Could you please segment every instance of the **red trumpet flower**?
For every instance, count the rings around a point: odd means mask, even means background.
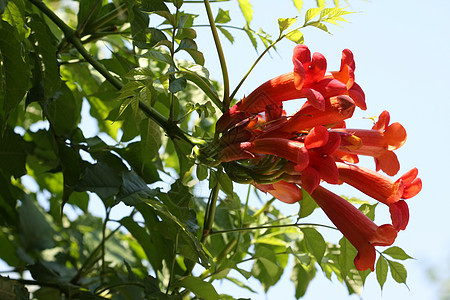
[[[397,236],[397,231],[392,225],[388,224],[378,226],[359,210],[346,200],[324,188],[319,185],[312,194],[312,197],[334,224],[358,251],[354,261],[355,265],[358,270],[363,271],[370,268],[373,272],[376,255],[375,246],[388,246],[393,244]]]

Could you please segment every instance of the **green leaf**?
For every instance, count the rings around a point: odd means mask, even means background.
[[[295,6],[299,12],[300,14],[301,12],[301,10],[303,6],[303,0],[293,0],[293,2]]]
[[[152,183],[161,179],[160,178],[156,167],[153,162],[153,158],[152,153],[154,155],[155,148],[141,142],[135,142],[128,144],[126,148],[120,149],[115,150],[130,164],[134,171],[148,183]]]
[[[230,42],[232,45],[234,42],[234,38],[229,31],[228,31],[224,28],[220,26],[217,27],[221,32]]]
[[[355,269],[354,260],[357,254],[357,251],[355,247],[344,237],[339,241],[340,249],[339,261],[339,265],[342,273],[345,277],[349,272],[350,270]]]
[[[409,259],[413,259],[412,257],[405,253],[405,251],[399,247],[395,246],[393,246],[383,251],[383,254],[386,254],[395,259],[404,260]]]
[[[40,63],[42,66],[42,78],[44,89],[44,94],[46,98],[52,97],[59,88],[60,86],[60,77],[58,63],[56,59],[57,57],[56,53],[57,51],[56,43],[57,43],[56,39],[44,21],[36,15],[33,15],[29,23],[32,30],[30,40],[33,40],[33,45],[40,59]]]
[[[141,56],[144,58],[147,58],[151,60],[155,60],[158,61],[171,65],[173,65],[173,63],[172,59],[169,54],[154,50],[149,50]]]
[[[305,25],[311,20],[320,14],[320,13],[322,9],[321,7],[316,7],[318,8],[314,8],[308,9],[305,15]]]
[[[81,104],[76,102],[71,90],[67,86],[66,84],[62,83],[59,91],[56,92],[48,105],[47,110],[47,116],[52,127],[52,128],[58,136],[64,136],[69,134],[72,130],[76,128],[79,122],[81,109]]]
[[[387,261],[389,265],[391,275],[394,280],[399,283],[406,283],[407,276],[407,272],[405,268],[401,263],[389,260],[387,260]]]
[[[387,278],[388,268],[388,264],[386,260],[383,256],[380,256],[378,259],[376,266],[376,274],[377,280],[381,288],[382,289],[385,282]]]
[[[317,4],[318,7],[322,7],[325,6],[325,0],[316,0]]]
[[[4,231],[0,231],[0,245],[2,245],[0,248],[0,255],[1,259],[9,265],[12,266],[17,266],[19,263],[19,259],[16,253],[16,248],[12,241],[8,238],[8,236]]]
[[[328,33],[331,33],[328,30],[327,26],[325,24],[318,22],[311,22],[307,24],[307,25],[316,27]]]
[[[213,85],[211,83],[209,79],[202,76],[198,73],[203,72],[204,67],[200,66],[195,66],[188,69],[184,69],[181,71],[186,79],[192,82],[204,92],[208,98],[212,100],[215,104],[219,104],[220,100],[217,92]]]
[[[248,25],[251,21],[253,16],[253,11],[252,6],[249,0],[238,0],[239,4],[239,6],[246,20],[246,21]]]
[[[178,164],[179,172],[181,179],[184,175],[184,174],[188,172],[193,165],[194,164],[193,160],[189,159],[189,155],[191,154],[192,149],[192,145],[187,142],[183,140],[173,140],[173,142],[178,159]]]
[[[81,173],[81,158],[78,152],[72,148],[62,143],[58,143],[58,152],[60,159],[60,165],[62,169],[63,174],[64,186],[62,203],[62,207],[68,202],[70,194],[72,193],[74,187],[78,181],[80,177]]]
[[[165,11],[169,11],[168,7],[165,4],[163,0],[139,0],[141,1],[137,1],[137,2],[140,7],[142,11],[146,12]]]
[[[196,64],[204,66],[205,61],[203,53],[195,49],[182,49],[184,50],[190,54],[190,55],[194,60]]]
[[[377,205],[377,204],[372,205],[368,204],[362,204],[359,208],[360,212],[361,211],[368,217],[373,221],[375,217],[375,209]]]
[[[253,276],[258,279],[261,283],[265,291],[267,291],[269,287],[275,284],[279,279],[283,271],[277,261],[276,255],[274,253],[273,248],[262,244],[257,244],[255,247],[255,252],[254,256],[256,260],[253,266],[252,271]]]
[[[150,119],[146,118],[146,119],[142,120],[140,124],[141,134],[141,146],[144,154],[151,160],[157,156],[160,148],[162,144],[161,139],[162,135],[160,127],[156,123]]]
[[[291,26],[296,22],[297,22],[297,18],[280,18],[279,17],[278,22],[280,33],[280,35],[287,29]]]
[[[169,83],[169,91],[172,93],[176,93],[185,89],[187,83],[186,78],[182,77],[177,78],[173,77],[174,78],[170,78]]]
[[[159,244],[153,243],[153,239],[147,232],[144,228],[138,225],[138,223],[130,217],[125,217],[120,220],[120,224],[122,224],[131,234],[138,242],[143,249],[146,255],[148,260],[151,264],[154,269],[157,270],[161,269],[162,265],[163,257],[163,249],[161,249]]]
[[[30,30],[24,22],[25,18],[24,19],[25,9],[23,1],[9,1],[2,16],[2,19],[7,22],[13,27],[14,27],[17,33],[18,33],[18,37],[20,41],[24,41],[28,37]],[[9,33],[13,35],[13,32]]]
[[[186,276],[176,283],[176,286],[180,286],[184,287],[189,290],[197,296],[206,300],[218,300],[219,296],[212,284],[208,282],[206,282],[202,280],[198,277],[188,276]]]
[[[25,166],[27,154],[27,144],[20,135],[16,134],[9,126],[4,129],[3,135],[0,132],[0,168],[11,174],[15,177],[18,178],[27,173]]]
[[[286,34],[286,38],[298,44],[303,44],[304,40],[303,33],[299,30],[293,30]]]
[[[302,191],[302,199],[300,202],[300,210],[298,216],[299,218],[303,218],[309,215],[318,207],[316,203],[309,193],[307,193],[303,188]]]
[[[233,183],[232,181],[226,173],[221,172],[220,174],[219,172],[219,181],[221,190],[225,192],[228,196],[233,197]]]
[[[14,30],[9,24],[4,21],[0,21],[0,52],[3,58],[3,66],[5,85],[5,91],[0,92],[0,102],[5,115],[6,115],[16,107],[23,98],[28,88],[30,71],[28,62],[23,59],[21,54],[22,52],[22,48],[21,44],[15,35]]]
[[[23,195],[22,204],[18,209],[20,224],[22,231],[22,238],[28,250],[42,250],[52,248],[56,245],[55,244],[53,239],[54,231],[52,227],[48,222],[44,214],[41,210],[36,201],[32,200],[29,195]]]
[[[224,11],[220,7],[217,15],[215,19],[215,23],[219,23],[224,24],[230,22],[231,20],[229,13],[229,10]]]
[[[142,199],[147,197],[156,196],[159,190],[151,190],[146,184],[142,178],[137,175],[134,171],[127,171],[122,173],[122,181],[123,181],[116,199],[117,201],[121,201],[130,206],[134,206],[140,204]]]
[[[326,243],[322,236],[315,228],[311,227],[305,227],[301,228],[301,232],[302,231],[304,235],[304,239],[308,248],[310,251],[314,256],[319,264],[321,263],[326,249]]]
[[[209,268],[209,255],[204,247],[196,237],[192,233],[188,231],[185,225],[175,216],[171,213],[165,205],[153,199],[144,199],[145,203],[155,210],[160,218],[168,225],[175,227],[177,231],[177,235],[179,232],[179,243],[181,244],[177,252],[182,255],[186,258],[194,262],[199,263],[206,268]]]
[[[207,178],[208,174],[208,168],[205,166],[201,164],[198,164],[196,168],[196,174],[199,181],[201,181]]]
[[[197,35],[196,31],[192,28],[180,28],[177,32],[176,36],[174,37],[177,39],[183,39],[187,38],[190,39],[194,39],[198,36]]]
[[[252,30],[249,29],[247,25],[246,27],[245,25],[244,30],[249,38],[255,50],[257,49],[257,41]]]
[[[295,287],[295,295],[296,299],[298,299],[304,296],[311,281],[314,278],[315,272],[315,268],[311,268],[314,270],[313,272],[308,272],[303,265],[299,263],[295,263],[291,274],[290,280],[294,283]]]
[[[88,191],[96,193],[104,200],[108,199],[112,197],[118,193],[120,188],[122,184],[122,179],[117,169],[110,166],[100,161],[97,163],[88,165],[85,169],[80,180],[77,184],[75,188],[76,191]]]

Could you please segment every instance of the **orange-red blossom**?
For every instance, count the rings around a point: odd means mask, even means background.
[[[421,190],[422,183],[415,168],[405,174],[395,181],[379,173],[380,169],[391,177],[399,171],[400,166],[394,151],[403,145],[406,139],[406,131],[400,123],[389,124],[390,118],[388,111],[382,112],[372,129],[345,129],[345,120],[351,118],[356,107],[366,110],[363,90],[355,82],[355,65],[351,51],[347,49],[342,52],[340,71],[326,72],[327,63],[323,55],[314,52],[313,56],[305,45],[297,45],[293,56],[294,70],[266,82],[223,114],[216,124],[216,130],[222,134],[220,146],[219,161],[229,164],[236,164],[239,168],[229,168],[230,172],[238,169],[240,174],[229,174],[233,178],[249,178],[254,186],[286,203],[294,203],[302,199],[302,190],[307,191],[341,232],[359,250],[354,263],[358,270],[373,269],[376,255],[374,246],[387,246],[394,242],[398,231],[405,229],[409,219],[409,211],[405,200],[414,196]],[[349,184],[375,199],[389,206],[392,223],[378,226],[349,202],[319,185],[323,181],[333,184]],[[282,108],[283,101],[306,97],[306,102],[296,114],[287,117]],[[358,155],[366,155],[374,157],[376,163],[376,172],[358,165]]]

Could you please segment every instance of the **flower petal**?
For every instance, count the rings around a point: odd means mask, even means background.
[[[409,221],[409,209],[407,204],[406,201],[402,200],[395,203],[390,204],[389,207],[392,223],[394,227],[397,231],[404,230],[405,230],[406,227]]]

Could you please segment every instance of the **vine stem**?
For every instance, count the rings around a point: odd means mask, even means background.
[[[223,51],[218,34],[211,8],[209,0],[204,0],[204,3],[206,10],[209,22],[213,37],[216,47],[222,71],[223,80],[224,88],[224,96],[222,104],[222,111],[224,112],[229,109],[230,101],[231,99],[229,93],[229,79],[228,72],[224,55]]]
[[[206,209],[203,229],[203,233],[201,241],[203,243],[205,243],[207,236],[212,232],[212,228],[214,220],[215,211],[217,203],[219,191],[220,191],[220,185],[219,180],[217,177],[217,182],[215,186],[211,190]],[[220,167],[219,172],[222,172],[222,169]],[[219,177],[218,173],[216,176]]]
[[[87,62],[103,76],[109,82],[117,89],[120,90],[124,84],[116,77],[109,72],[104,65],[91,56],[80,40],[76,35],[76,31],[71,28],[50,9],[46,5],[42,0],[27,0],[34,5],[48,17],[62,30],[67,41],[71,43],[79,52]],[[139,100],[139,107],[143,113],[161,126],[172,139],[180,138],[186,141],[192,145],[196,145],[204,143],[202,140],[192,137],[179,128],[175,123],[171,122],[153,108],[148,106],[141,100]]]
[[[285,224],[275,225],[261,226],[249,227],[239,228],[224,230],[213,231],[211,230],[209,234],[211,235],[216,234],[229,233],[245,231],[252,230],[271,229],[274,228],[295,227],[310,226],[322,227],[335,230],[339,230],[338,229],[332,226],[314,223],[294,223],[292,224]]]

